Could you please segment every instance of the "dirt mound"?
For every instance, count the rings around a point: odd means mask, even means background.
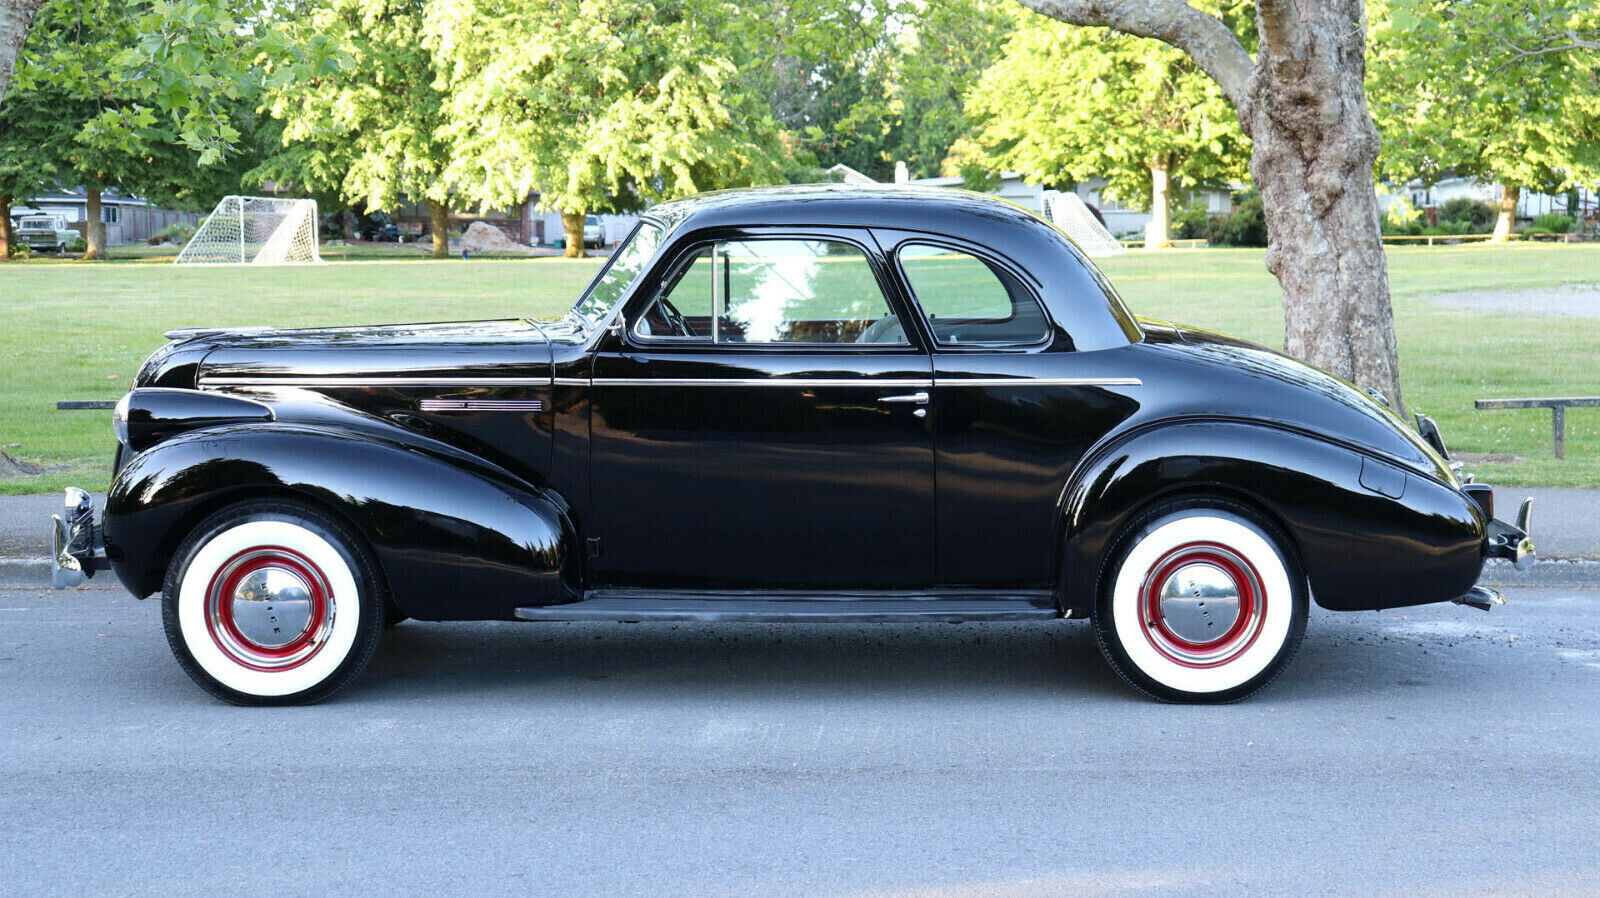
[[[531,248],[513,241],[499,228],[481,221],[473,221],[462,235],[460,242],[461,248],[470,253],[506,252],[528,252]]]
[[[53,471],[64,470],[69,466],[61,464],[51,466],[43,466],[13,458],[3,450],[0,450],[0,478],[27,476]]]

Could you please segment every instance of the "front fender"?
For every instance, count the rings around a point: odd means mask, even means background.
[[[367,539],[399,609],[417,619],[513,619],[515,606],[575,601],[579,596],[575,538],[566,503],[552,491],[517,483],[511,476],[493,478],[451,459],[414,447],[330,428],[254,423],[196,431],[172,439],[133,457],[118,475],[108,495],[104,527],[108,558],[121,581],[138,596],[159,590],[170,556],[190,529],[211,512],[231,502],[261,496],[299,497],[340,514]]]
[[[1096,600],[1101,559],[1119,528],[1150,501],[1189,492],[1220,493],[1252,504],[1280,522],[1294,541],[1318,604],[1337,610],[1375,609],[1444,601],[1468,592],[1482,570],[1486,522],[1477,505],[1456,488],[1354,449],[1308,433],[1257,422],[1210,419],[1161,422],[1130,433],[1085,457],[1061,497],[1062,553],[1059,578],[1064,607],[1086,613]]]

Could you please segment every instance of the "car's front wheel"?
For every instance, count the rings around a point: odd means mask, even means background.
[[[1223,499],[1195,498],[1162,503],[1140,513],[1123,528],[1102,565],[1100,594],[1093,619],[1098,641],[1109,662],[1132,686],[1158,699],[1177,702],[1227,702],[1244,698],[1268,684],[1291,659],[1304,635],[1309,604],[1306,580],[1289,539],[1279,526],[1252,509]]]
[[[386,598],[382,583],[360,539],[345,524],[312,507],[289,501],[265,500],[239,503],[215,513],[193,530],[176,551],[164,585],[163,616],[168,641],[182,668],[204,689],[228,703],[256,705],[301,704],[322,700],[352,681],[372,658],[384,622]]]

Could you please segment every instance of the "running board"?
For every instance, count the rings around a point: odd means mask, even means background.
[[[517,608],[516,618],[531,621],[621,621],[737,622],[856,623],[998,621],[1047,619],[1061,616],[1049,591],[992,593],[957,591],[945,593],[910,593],[678,592],[631,590],[590,590],[582,601],[558,605]]]

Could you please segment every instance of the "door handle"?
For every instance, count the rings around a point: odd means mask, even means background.
[[[926,405],[930,400],[929,393],[922,391],[916,392],[917,393],[893,395],[880,397],[877,401],[880,403],[912,403]]]

